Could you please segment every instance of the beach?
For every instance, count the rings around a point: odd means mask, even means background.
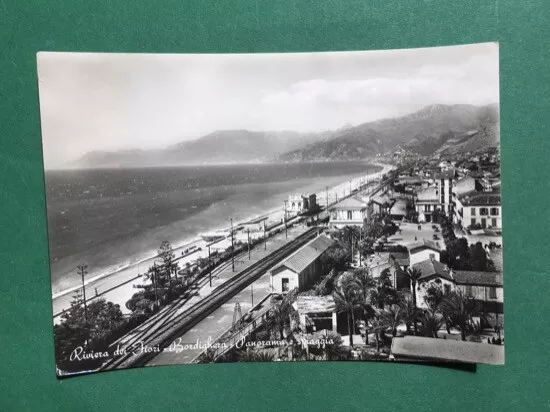
[[[87,299],[93,298],[97,295],[121,305],[122,312],[128,312],[124,304],[135,292],[134,285],[144,281],[140,275],[146,272],[153,263],[156,257],[156,251],[152,250],[146,254],[143,254],[136,262],[96,273],[90,273],[85,280]],[[324,207],[327,202],[328,193],[328,204],[349,195],[351,190],[357,189],[360,185],[365,184],[367,178],[371,181],[375,181],[392,169],[391,165],[369,164],[382,169],[376,172],[359,175],[336,183],[327,188],[322,188],[322,184],[316,183],[312,189],[316,189],[317,203]],[[207,242],[198,237],[198,233],[193,237],[188,237],[172,242],[176,258],[180,267],[197,259],[207,257]],[[53,312],[54,316],[70,306],[70,302],[75,291],[82,288],[82,284],[75,284],[70,287],[52,289]],[[268,224],[282,221],[284,215],[283,198],[281,198],[280,206],[273,204],[272,208],[267,208],[262,212],[246,216],[236,214],[239,219],[234,219],[234,225],[261,217],[268,217]],[[217,227],[207,228],[209,232],[217,231],[229,233],[229,223]],[[181,256],[187,249],[195,247],[195,252]],[[339,179],[335,178],[323,180],[334,182]],[[295,192],[285,194],[286,198]]]

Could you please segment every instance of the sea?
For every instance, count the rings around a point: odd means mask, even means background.
[[[75,274],[75,265],[86,264],[91,277],[125,268],[154,255],[161,242],[166,240],[177,246],[193,241],[199,233],[227,227],[230,217],[237,223],[282,207],[289,194],[322,192],[326,186],[332,187],[349,179],[378,172],[382,167],[364,162],[345,162],[274,164],[213,165],[124,169],[47,170],[45,175],[52,290],[58,290],[73,287],[80,281]]]

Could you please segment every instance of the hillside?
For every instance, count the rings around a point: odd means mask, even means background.
[[[486,147],[498,145],[498,106],[492,105],[482,107],[467,105],[432,105],[406,116],[366,123],[334,133],[332,137],[309,145],[304,148],[288,152],[280,156],[279,161],[339,160],[367,158],[380,153],[385,153],[401,148],[423,155],[431,155],[438,151],[475,151]]]
[[[136,149],[116,151],[96,151],[90,152],[73,162],[68,166],[80,168],[135,167],[195,164],[237,163],[258,162],[266,161],[283,153],[303,147],[326,137],[326,133],[300,133],[291,131],[273,132],[256,132],[244,130],[226,130],[215,132],[198,139],[179,143],[159,150],[140,150]]]

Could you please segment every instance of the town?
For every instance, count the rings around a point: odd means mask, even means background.
[[[480,152],[449,156],[434,155],[428,158],[400,150],[377,157],[376,161],[388,166],[376,177],[351,181],[338,191],[328,188],[324,194],[297,194],[285,199],[280,213],[230,225],[228,230],[202,234],[203,244],[184,250],[178,257],[167,241],[160,246],[157,259],[145,274],[135,279],[130,296],[120,293],[123,301],[112,302],[102,293],[86,298],[85,267],[80,267],[83,283],[55,326],[58,370],[64,373],[142,365],[279,360],[375,360],[503,363],[504,328],[502,266],[502,223],[499,152],[493,148]],[[90,351],[107,351],[145,341],[149,346],[168,347],[176,341],[184,343],[209,342],[192,346],[195,350],[150,352],[103,359],[70,360],[71,351],[85,343]]]

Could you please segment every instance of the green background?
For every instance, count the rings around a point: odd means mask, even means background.
[[[20,1],[0,0],[0,259],[1,275],[0,410],[112,410],[117,409],[208,410],[430,410],[541,410],[549,408],[548,356],[550,337],[547,320],[549,281],[547,260],[549,209],[548,163],[550,58],[549,1],[456,1],[258,0],[168,0],[146,1],[34,0]],[[504,238],[506,309],[506,366],[500,367],[479,365],[475,371],[418,365],[364,363],[232,364],[160,367],[103,373],[59,381],[55,378],[52,335],[46,225],[35,53],[41,50],[127,52],[275,52],[399,48],[457,44],[499,40],[501,65],[501,128],[505,233]]]

